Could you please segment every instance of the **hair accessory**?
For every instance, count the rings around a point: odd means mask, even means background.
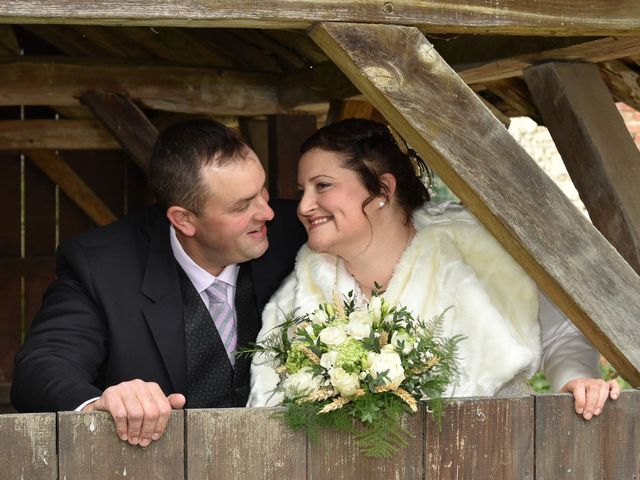
[[[396,145],[403,154],[408,156],[413,168],[415,175],[419,178],[423,177],[427,170],[426,166],[422,160],[413,149],[410,148],[405,141],[395,129],[390,125],[386,125]]]
[[[381,208],[385,206],[385,202],[386,201],[382,200],[380,202],[379,200],[379,205]]]
[[[407,145],[403,138],[400,135],[391,125],[387,125],[387,127],[394,141],[394,142],[399,149],[404,155],[408,155],[409,154]]]

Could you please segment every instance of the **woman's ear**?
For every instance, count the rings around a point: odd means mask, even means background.
[[[386,192],[388,198],[385,200],[391,201],[395,193],[397,183],[395,176],[389,173],[386,173],[381,175],[379,179],[384,191]]]
[[[194,214],[180,206],[172,206],[168,208],[166,215],[169,221],[176,230],[186,237],[192,237],[195,235]]]

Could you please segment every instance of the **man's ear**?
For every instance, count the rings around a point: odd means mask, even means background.
[[[172,206],[168,208],[166,215],[169,221],[176,230],[186,237],[192,237],[195,235],[194,214],[180,206]]]
[[[389,202],[393,197],[395,193],[397,182],[395,176],[389,173],[384,173],[379,177],[380,183],[383,185],[388,197]]]

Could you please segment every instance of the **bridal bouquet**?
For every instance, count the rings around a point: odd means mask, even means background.
[[[416,412],[419,402],[427,403],[428,409],[439,418],[443,407],[442,393],[458,378],[457,348],[462,336],[442,337],[441,329],[444,312],[429,322],[416,318],[404,307],[391,306],[375,292],[367,306],[356,306],[351,291],[344,299],[320,305],[316,311],[303,315],[292,312],[286,316],[286,320],[252,351],[266,352],[281,379],[276,390],[283,394],[284,418],[293,429],[304,428],[311,439],[317,439],[320,427],[330,426],[354,434],[358,446],[365,455],[389,457],[406,444],[410,434],[400,423],[405,411]]]

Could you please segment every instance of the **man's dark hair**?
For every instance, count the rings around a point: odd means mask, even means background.
[[[150,163],[149,180],[150,187],[158,202],[165,208],[176,204],[196,214],[200,214],[208,194],[200,173],[203,166],[216,162],[220,166],[242,160],[249,147],[239,134],[222,124],[208,119],[196,119],[173,124],[161,133],[154,147]]]

